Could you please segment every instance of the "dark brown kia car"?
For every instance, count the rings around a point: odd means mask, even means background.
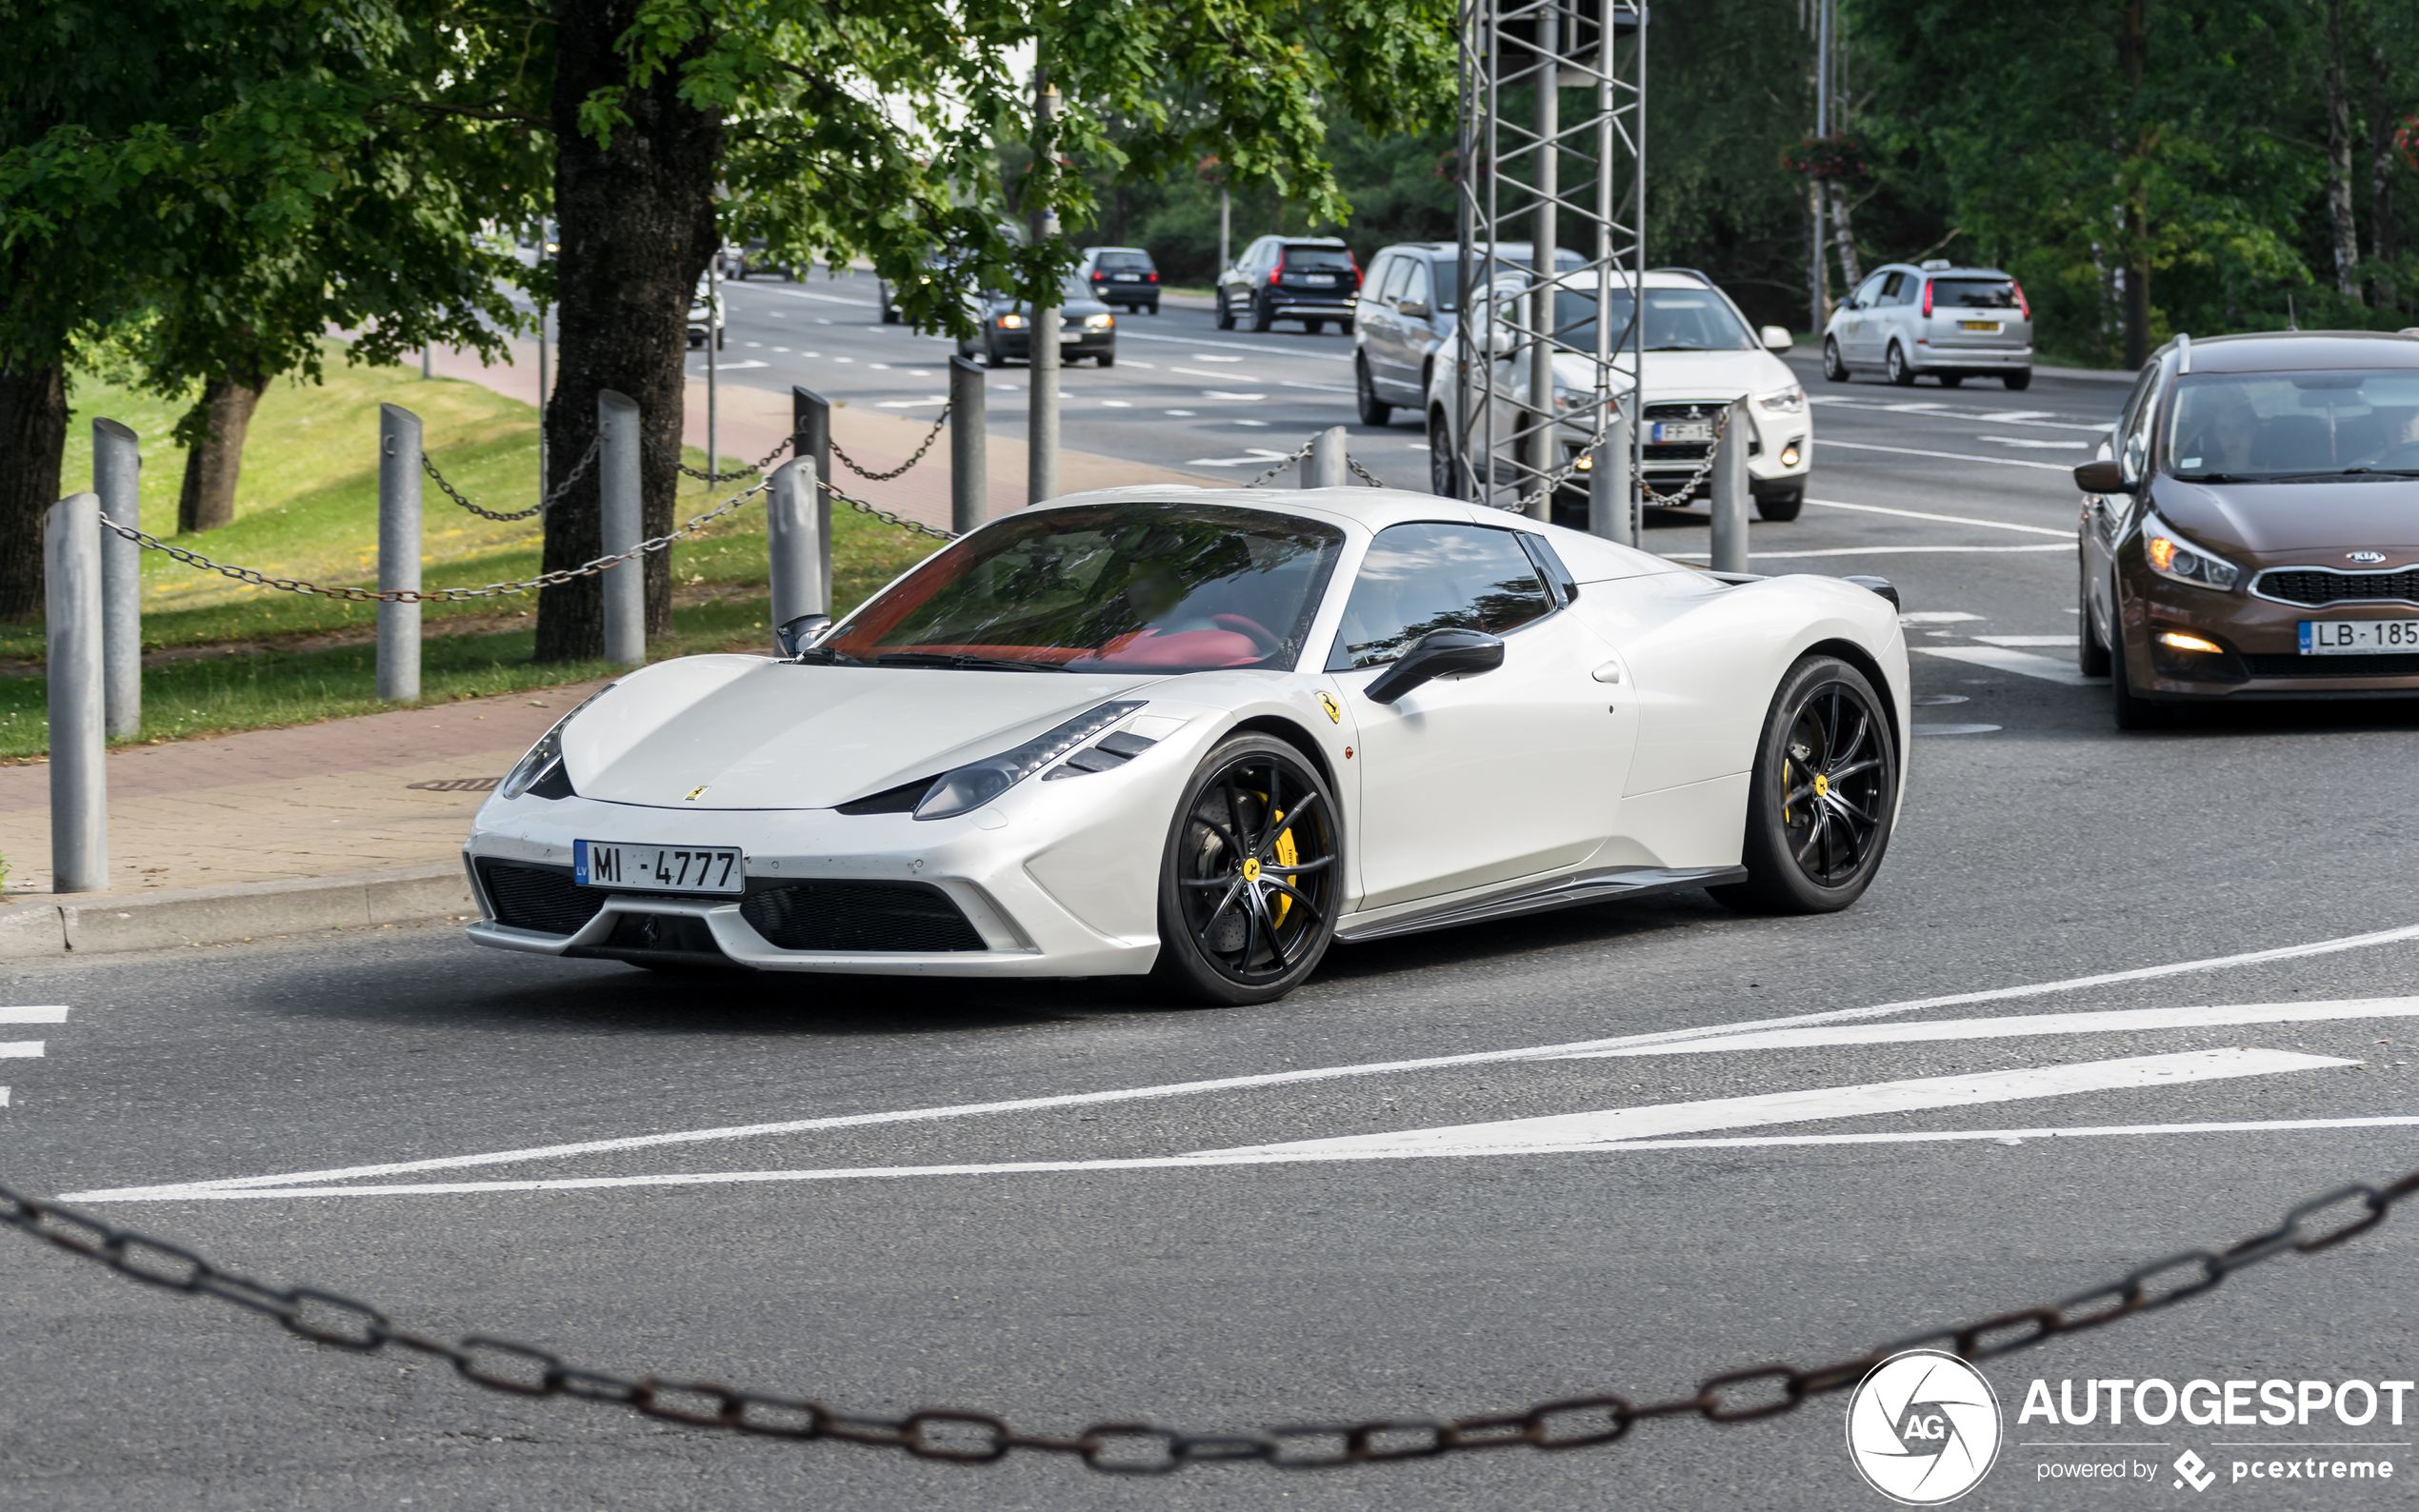
[[[2173,340],[2144,366],[2101,458],[2073,469],[2084,497],[2080,527],[2080,662],[2085,674],[2110,676],[2119,727],[2163,725],[2186,701],[2419,696],[2419,334],[2299,332]]]

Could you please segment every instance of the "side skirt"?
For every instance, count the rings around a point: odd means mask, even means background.
[[[1673,891],[1726,885],[1745,881],[1749,873],[1742,866],[1689,868],[1628,867],[1581,874],[1489,900],[1458,903],[1366,925],[1340,925],[1333,938],[1340,943],[1358,944],[1486,921]]]

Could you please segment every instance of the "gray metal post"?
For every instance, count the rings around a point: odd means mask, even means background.
[[[706,274],[708,283],[706,360],[708,388],[708,437],[706,472],[719,472],[717,354],[722,333],[719,306],[719,284],[715,263],[710,260]]]
[[[1629,438],[1629,411],[1626,402],[1617,398],[1604,438],[1594,450],[1590,462],[1589,504],[1589,529],[1595,535],[1633,547],[1638,545],[1635,516],[1631,505],[1629,479],[1630,446]]]
[[[1346,487],[1349,481],[1348,466],[1348,438],[1345,427],[1337,426],[1325,430],[1312,437],[1311,448],[1301,468],[1301,487],[1308,488]]]
[[[980,527],[988,517],[987,433],[985,369],[966,357],[953,355],[950,361],[950,392],[951,487],[951,530],[960,536]]]
[[[1532,478],[1524,481],[1536,495],[1527,511],[1532,519],[1550,522],[1554,489],[1536,486],[1561,466],[1561,437],[1554,402],[1554,356],[1560,343],[1549,336],[1556,330],[1558,171],[1560,155],[1559,97],[1559,6],[1548,5],[1534,12],[1539,66],[1534,76],[1536,146],[1533,171],[1536,200],[1532,212],[1532,339],[1529,351],[1529,396]]]
[[[602,442],[599,462],[601,492],[601,555],[613,555],[635,548],[644,537],[641,473],[641,414],[637,402],[614,390],[598,391],[598,424]],[[605,570],[602,575],[604,659],[617,666],[637,666],[645,662],[645,590],[643,559],[633,558]]]
[[[99,537],[104,622],[106,726],[109,736],[125,737],[138,734],[141,726],[141,660],[140,545],[104,527]],[[121,525],[139,528],[139,445],[134,431],[118,422],[104,418],[93,421],[93,479],[102,515]]]
[[[817,392],[792,386],[793,452],[798,461],[812,463],[814,475],[821,486],[816,488],[823,527],[819,532],[818,580],[828,586],[831,581],[830,514],[831,475],[830,403]]]
[[[1038,504],[1058,494],[1059,408],[1059,337],[1062,315],[1055,290],[1033,302],[1029,336],[1029,504]],[[1055,122],[1060,96],[1044,70],[1037,68],[1034,119],[1037,154],[1031,184],[1041,191],[1032,220],[1032,245],[1038,248],[1055,239],[1061,227],[1050,198]]]
[[[1711,478],[1711,567],[1718,572],[1745,572],[1749,570],[1749,490],[1746,462],[1750,425],[1743,399],[1730,405]]]
[[[770,625],[776,629],[801,616],[831,612],[829,569],[830,500],[814,484],[810,464],[792,459],[773,471],[768,505],[769,552],[771,607]]]
[[[1230,202],[1229,186],[1222,181],[1219,187],[1219,218],[1218,265],[1221,274],[1231,266],[1230,246]]]
[[[422,516],[422,425],[416,414],[389,403],[381,406],[380,440],[378,585],[381,591],[416,590],[421,587]],[[416,602],[380,601],[376,607],[376,694],[383,701],[411,701],[421,696],[421,606]]]
[[[101,891],[108,885],[106,806],[104,666],[99,499],[93,492],[81,492],[61,500],[47,512],[45,537],[47,678],[52,875],[54,892]]]

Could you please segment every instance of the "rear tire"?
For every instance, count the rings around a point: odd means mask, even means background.
[[[1824,343],[1822,357],[1822,371],[1826,380],[1833,383],[1849,381],[1849,372],[1841,356],[1836,341],[1827,337]]]
[[[1758,517],[1766,522],[1785,523],[1796,520],[1802,511],[1805,494],[1802,488],[1792,492],[1757,497],[1754,502]]]
[[[1708,889],[1719,903],[1742,912],[1814,913],[1836,911],[1855,903],[1879,869],[1894,824],[1899,770],[1894,736],[1882,698],[1860,671],[1835,657],[1809,654],[1789,669],[1774,695],[1757,747],[1748,801],[1742,860],[1749,872],[1747,881]]]
[[[1961,387],[1965,376],[1961,374],[1942,374],[1939,379],[1941,387],[1945,388],[1956,388]]]
[[[1264,735],[1247,733],[1222,743],[1204,760],[1182,793],[1163,853],[1158,907],[1161,947],[1150,975],[1161,990],[1181,1001],[1210,1005],[1244,1005],[1272,1002],[1289,992],[1315,970],[1330,942],[1342,902],[1341,836],[1333,799],[1319,774],[1293,746]]]
[[[1388,426],[1393,408],[1381,401],[1375,395],[1366,358],[1362,357],[1355,361],[1355,388],[1358,417],[1362,424],[1374,428]]]
[[[1892,385],[1900,387],[1910,387],[1915,383],[1916,373],[1908,364],[1902,348],[1893,341],[1888,348],[1885,367],[1887,380]]]
[[[2106,677],[2110,675],[2111,658],[2108,643],[2101,638],[2085,578],[2078,574],[2078,671],[2086,677]]]
[[[1326,322],[1322,320],[1311,320],[1306,319],[1303,323],[1303,328],[1306,334],[1310,335],[1318,335],[1324,332]]]
[[[2022,391],[2029,388],[2032,378],[2031,370],[2028,368],[2009,372],[2003,374],[2003,382],[2006,388],[2011,391]]]
[[[1442,409],[1431,411],[1428,424],[1429,464],[1429,485],[1432,493],[1440,497],[1457,499],[1462,497],[1461,473],[1451,441],[1449,424]]]

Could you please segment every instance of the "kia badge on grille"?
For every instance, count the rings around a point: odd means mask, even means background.
[[[2347,560],[2355,564],[2368,565],[2382,564],[2386,559],[2385,553],[2373,550],[2354,550],[2347,553]]]

